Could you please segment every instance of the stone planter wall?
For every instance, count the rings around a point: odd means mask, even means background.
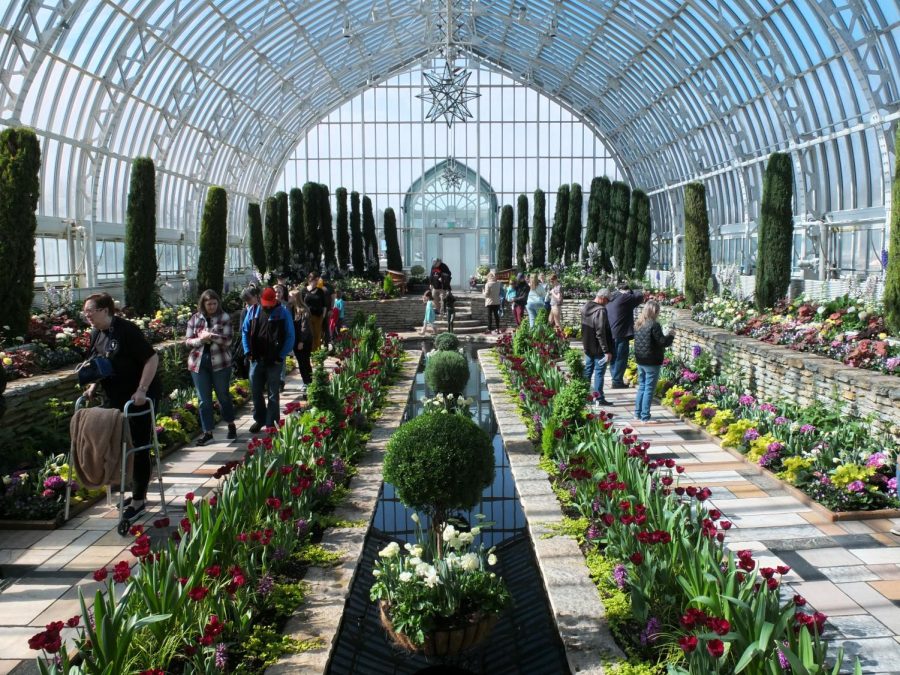
[[[746,336],[739,336],[725,330],[703,325],[691,320],[691,311],[663,308],[664,321],[675,321],[677,330],[673,350],[679,353],[688,353],[693,345],[698,345],[711,352],[720,365],[731,364],[731,369],[740,373],[743,385],[761,398],[772,401],[785,399],[807,407],[817,401],[828,403],[839,400],[847,414],[860,417],[873,416],[875,428],[900,437],[900,378],[864,369],[850,367],[821,356],[795,351],[783,346],[774,345]]]

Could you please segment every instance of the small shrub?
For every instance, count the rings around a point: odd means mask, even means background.
[[[584,411],[589,393],[589,383],[582,378],[573,378],[565,385],[553,399],[552,404],[553,409],[552,418],[560,427],[567,421],[571,425],[578,425],[584,422]]]
[[[519,326],[513,336],[512,345],[513,353],[520,356],[524,354],[528,347],[531,332],[529,322],[523,321]]]
[[[419,265],[413,265],[410,269],[410,276],[414,278],[419,278],[425,276],[425,270],[423,266]]]
[[[470,377],[468,362],[462,354],[454,351],[440,351],[429,357],[425,370],[425,383],[434,393],[449,394],[462,394]]]
[[[458,337],[454,334],[449,332],[438,334],[434,341],[435,348],[439,351],[449,351],[454,352],[458,351],[460,344]]]
[[[570,375],[573,379],[584,379],[584,373],[583,352],[576,349],[569,348],[565,353],[564,357],[567,368]]]
[[[386,276],[383,280],[382,285],[383,291],[386,296],[391,297],[395,294],[395,286],[393,281],[390,276]]]
[[[331,389],[329,377],[324,365],[327,354],[326,350],[320,349],[311,355],[314,366],[311,382],[308,389],[308,402],[310,406],[322,412],[331,412],[337,419],[341,419],[343,410],[341,403],[334,395]]]

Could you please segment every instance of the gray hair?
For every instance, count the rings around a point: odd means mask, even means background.
[[[609,289],[604,287],[597,290],[595,297],[597,299],[609,299],[610,295]]]

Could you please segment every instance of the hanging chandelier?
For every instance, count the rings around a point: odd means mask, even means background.
[[[454,158],[448,158],[441,174],[439,181],[443,189],[449,191],[456,191],[461,187],[463,179],[463,175]]]

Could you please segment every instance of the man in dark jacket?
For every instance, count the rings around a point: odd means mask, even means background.
[[[515,296],[513,302],[514,317],[516,326],[520,325],[525,315],[527,300],[530,291],[530,287],[527,281],[525,273],[519,273],[515,285]]]
[[[452,275],[448,266],[439,258],[435,258],[430,272],[429,279],[436,313],[440,315],[443,311],[444,305],[443,301],[451,285]]]
[[[593,375],[592,391],[598,394],[597,402],[602,405],[613,405],[605,397],[603,391],[603,382],[607,364],[613,363],[613,339],[608,319],[606,306],[609,301],[610,292],[602,287],[596,294],[595,298],[584,305],[581,311],[581,316],[583,344],[585,354],[584,363],[584,377],[590,382]]]
[[[643,291],[631,291],[628,284],[621,284],[617,293],[610,300],[607,309],[612,334],[614,342],[614,361],[611,367],[612,388],[616,389],[627,387],[623,379],[629,356],[629,344],[634,336],[634,310],[645,301]]]

